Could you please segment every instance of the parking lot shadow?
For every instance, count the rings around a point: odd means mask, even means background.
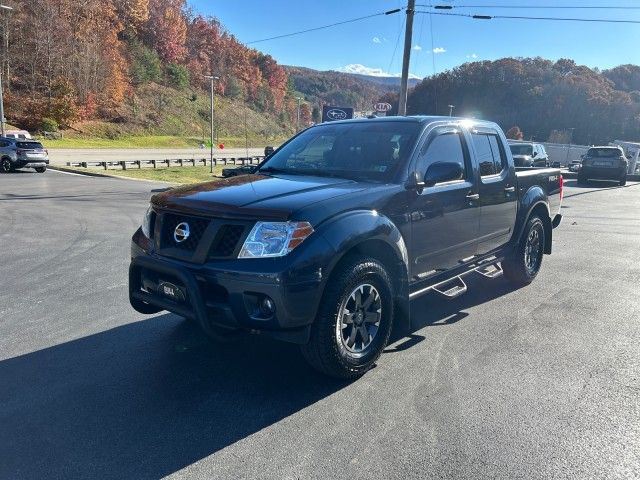
[[[468,286],[468,292],[452,300],[444,300],[434,293],[430,293],[413,301],[411,307],[412,312],[411,319],[411,329],[413,333],[425,327],[450,325],[462,321],[469,315],[465,310],[471,307],[483,304],[516,290],[515,286],[502,276],[492,280],[481,277],[478,273],[465,276],[464,280]]]
[[[326,378],[310,369],[302,359],[296,346],[249,335],[237,343],[213,344],[204,338],[196,326],[171,314],[165,314],[0,362],[0,478],[100,478],[104,479],[141,478],[162,478],[285,418],[347,386],[349,382]],[[513,287],[504,279],[467,278],[469,293],[449,302],[430,294],[413,302],[412,332],[430,326],[442,327],[464,320],[468,315],[465,309],[491,300],[512,291]],[[425,336],[411,333],[385,352],[401,352],[421,342]]]
[[[104,479],[159,478],[179,470],[310,405],[344,387],[347,383],[326,378],[307,368],[295,346],[249,336],[238,344],[211,345],[195,326],[169,314],[123,326],[73,341],[0,362],[0,478],[100,478]]]

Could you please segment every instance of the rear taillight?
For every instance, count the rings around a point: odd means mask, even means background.
[[[563,192],[564,180],[562,175],[560,175],[559,180],[560,196],[560,200],[564,199],[563,198]]]

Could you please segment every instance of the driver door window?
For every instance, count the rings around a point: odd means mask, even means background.
[[[462,141],[461,134],[457,132],[447,132],[437,136],[430,142],[425,145],[422,150],[418,159],[416,169],[423,179],[428,169],[432,164],[439,162],[451,162],[460,163],[463,173],[459,180],[466,178],[467,174],[465,155]]]

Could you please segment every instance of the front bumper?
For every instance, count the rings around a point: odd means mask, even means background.
[[[322,292],[322,275],[319,269],[317,277],[294,282],[288,281],[285,274],[266,274],[258,272],[239,272],[216,266],[214,262],[195,264],[163,257],[147,252],[137,244],[135,235],[132,247],[132,258],[129,271],[129,295],[132,306],[139,311],[140,302],[156,307],[156,311],[167,310],[181,316],[197,321],[206,332],[211,327],[248,330],[253,333],[261,333],[278,339],[302,344],[308,342],[311,324],[314,320]],[[164,282],[178,287],[184,300],[167,297],[159,287]],[[276,305],[273,314],[266,316],[259,306],[266,295]]]
[[[584,166],[584,165],[580,168],[579,173],[580,177],[586,180],[591,179],[614,180],[620,180],[625,176],[626,172],[626,167],[615,168],[607,167],[602,167]]]

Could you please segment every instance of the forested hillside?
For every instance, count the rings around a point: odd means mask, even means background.
[[[602,72],[578,65],[572,60],[562,59],[555,62],[537,58],[505,58],[500,60],[468,63],[449,71],[425,79],[409,93],[408,112],[412,114],[448,114],[448,104],[455,105],[455,114],[497,121],[506,130],[516,125],[521,128],[526,139],[569,141],[585,144],[605,143],[617,138],[640,142],[640,66],[626,65]]]
[[[3,64],[6,112],[9,121],[23,128],[43,130],[74,126],[90,120],[101,120],[147,131],[183,134],[174,130],[195,128],[184,118],[171,122],[168,104],[176,98],[189,99],[195,104],[186,110],[196,114],[193,125],[206,125],[209,117],[208,108],[197,103],[207,98],[208,80],[203,76],[212,72],[221,78],[215,84],[216,94],[230,105],[247,106],[265,119],[263,130],[281,129],[283,133],[288,133],[296,116],[297,102],[289,92],[287,73],[272,57],[243,45],[214,18],[206,18],[191,12],[182,0],[6,0],[14,9],[9,18],[9,48]]]
[[[323,104],[352,107],[358,110],[372,110],[373,104],[386,94],[399,92],[400,78],[392,77],[379,77],[333,71],[320,71],[302,67],[284,66],[290,78],[290,83],[295,90],[303,94],[316,108]],[[409,85],[413,86],[418,82],[412,78]]]

